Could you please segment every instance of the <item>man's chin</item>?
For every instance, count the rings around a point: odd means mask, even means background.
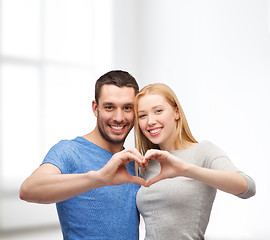
[[[123,145],[127,136],[128,135],[122,136],[117,136],[103,135],[103,138],[111,144],[116,145],[121,144]]]
[[[120,138],[112,138],[106,139],[112,144],[124,144],[126,137],[126,136],[123,138],[124,137]]]
[[[127,136],[129,132],[130,131],[120,134],[118,134],[108,131],[107,132],[103,130],[99,125],[98,128],[99,126],[99,131],[103,138],[111,144],[112,144],[116,145],[121,144],[123,145]]]

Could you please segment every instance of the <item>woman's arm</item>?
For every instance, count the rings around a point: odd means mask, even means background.
[[[248,184],[244,176],[239,173],[235,172],[222,171],[200,167],[192,164],[187,163],[175,156],[166,151],[156,150],[153,149],[148,151],[145,155],[145,160],[147,161],[151,159],[159,161],[161,166],[161,170],[160,174],[153,178],[149,180],[148,184],[149,186],[162,179],[175,177],[180,176],[191,178],[202,182],[208,185],[223,191],[229,193],[236,195],[242,194],[248,190]]]
[[[248,190],[248,184],[245,178],[240,173],[217,170],[205,168],[190,164],[188,164],[185,169],[185,170],[182,174],[184,175],[183,176],[191,178],[202,182],[222,191],[236,195],[240,195]]]

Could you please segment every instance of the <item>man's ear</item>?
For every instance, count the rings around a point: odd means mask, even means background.
[[[97,117],[98,113],[97,106],[98,108],[98,105],[95,99],[94,101],[93,99],[92,104],[92,109],[95,116]]]

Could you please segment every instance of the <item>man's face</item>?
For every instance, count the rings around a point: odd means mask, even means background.
[[[123,144],[127,135],[133,127],[134,117],[134,106],[135,90],[131,87],[118,87],[114,85],[103,85],[101,89],[98,106],[95,102],[93,108],[95,114],[97,118],[97,125],[100,133],[104,139],[113,144]]]

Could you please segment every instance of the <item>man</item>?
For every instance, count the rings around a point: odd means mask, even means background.
[[[134,160],[142,167],[143,158],[136,149],[123,150],[124,141],[133,126],[134,116],[133,103],[135,95],[138,91],[138,85],[136,81],[129,73],[122,71],[112,71],[105,74],[98,79],[95,88],[95,99],[92,103],[92,108],[97,120],[96,126],[93,131],[82,137],[78,137],[72,140],[63,140],[51,148],[40,167],[36,170],[23,182],[20,192],[20,198],[26,201],[40,203],[56,203],[64,239],[121,239],[130,240],[139,238],[138,230],[139,220],[135,199],[140,184],[146,186],[145,180],[135,176]]]

